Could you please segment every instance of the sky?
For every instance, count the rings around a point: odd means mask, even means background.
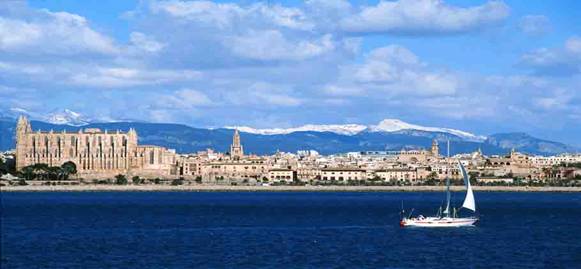
[[[454,128],[485,135],[502,132],[526,132],[535,136],[581,146],[581,2],[573,0],[553,1],[462,1],[424,0],[372,1],[315,0],[303,1],[258,1],[58,0],[2,0],[0,4],[0,113],[9,115],[23,111],[39,117],[67,108],[96,121],[130,120],[181,123],[196,127],[249,126],[257,128],[292,127],[307,124],[376,124],[387,117],[421,125]]]

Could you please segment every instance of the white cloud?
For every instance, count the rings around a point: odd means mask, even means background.
[[[166,95],[162,95],[157,98],[156,103],[156,108],[173,109],[190,109],[198,107],[202,107],[211,106],[215,103],[204,93],[200,91],[193,89],[181,89]]]
[[[528,15],[521,18],[519,23],[519,27],[525,34],[532,35],[540,35],[545,34],[551,30],[551,25],[548,17],[541,15]]]
[[[330,35],[325,35],[316,40],[301,40],[293,41],[287,40],[281,32],[274,30],[268,30],[270,31],[250,32],[247,34],[226,39],[224,45],[229,47],[235,55],[245,58],[268,61],[279,60],[302,60],[318,56],[332,51],[335,47]]]
[[[537,74],[546,75],[570,75],[578,73],[581,73],[581,37],[573,36],[566,40],[562,48],[541,48],[525,54],[521,57],[521,63],[526,66],[532,68]]]
[[[85,18],[78,15],[65,12],[52,12],[45,10],[34,11],[34,13],[29,19],[4,17],[0,17],[0,51],[12,53],[38,54],[61,55],[73,55],[85,53],[93,53],[109,55],[113,55],[118,53],[119,49],[111,38],[92,29]]]
[[[447,95],[454,94],[458,87],[459,82],[455,75],[447,72],[430,70],[429,66],[419,60],[417,56],[407,49],[397,45],[390,45],[390,46],[379,48],[372,51],[366,56],[365,61],[361,64],[346,66],[341,77],[342,81],[349,81],[348,84],[355,84],[365,88],[369,91],[378,91],[387,92],[392,94],[423,95]]]
[[[491,1],[479,6],[469,7],[458,7],[446,4],[441,0],[409,0],[387,1],[381,0],[377,5],[364,7],[360,12],[350,17],[345,18],[341,23],[342,29],[348,32],[361,33],[382,33],[386,32],[406,34],[439,33],[458,33],[470,31],[501,22],[509,15],[509,9],[507,5],[499,1]]]
[[[162,84],[180,81],[195,80],[199,79],[203,75],[199,72],[190,70],[155,70],[115,67],[99,67],[83,72],[77,72],[73,73],[67,82],[73,84],[78,85],[109,88],[110,87],[129,87],[143,85]]]
[[[130,40],[131,42],[135,47],[140,49],[140,50],[152,53],[157,52],[163,49],[166,45],[157,41],[151,37],[144,34],[145,33],[137,32],[132,32],[130,35]]]
[[[284,7],[280,5],[268,5],[261,3],[252,4],[246,7],[231,3],[216,3],[209,1],[177,1],[152,2],[150,9],[155,13],[164,13],[168,15],[188,21],[201,23],[214,26],[223,29],[236,27],[242,24],[251,23],[258,21],[268,24],[295,29],[307,30],[312,28],[312,23],[309,22],[302,11],[297,8]]]
[[[579,58],[581,58],[581,37],[575,36],[568,39],[565,44],[565,49],[572,54],[576,55]]]
[[[328,85],[324,87],[323,91],[327,94],[334,96],[359,96],[363,95],[365,91],[360,87],[354,86],[356,85]],[[337,102],[337,100],[334,100],[330,102]]]
[[[571,102],[575,96],[568,91],[563,89],[557,89],[547,92],[544,96],[533,98],[532,103],[533,105],[546,111],[565,110],[570,110]]]
[[[301,105],[305,101],[300,98],[291,95],[292,89],[289,89],[288,86],[282,85],[277,85],[265,82],[257,82],[248,86],[246,89],[237,91],[231,91],[226,94],[226,99],[228,103],[240,106],[260,106],[289,107],[293,107]]]

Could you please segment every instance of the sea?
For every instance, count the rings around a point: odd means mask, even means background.
[[[581,268],[581,193],[511,193],[475,192],[480,221],[475,227],[455,228],[401,228],[399,222],[402,207],[417,214],[433,215],[444,202],[445,193],[423,192],[143,192],[1,192],[1,268],[288,268]],[[454,206],[459,206],[463,197],[461,193],[453,193]]]

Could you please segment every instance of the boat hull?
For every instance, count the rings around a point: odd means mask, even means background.
[[[445,218],[431,217],[425,218],[411,218],[409,219],[405,218],[400,221],[400,226],[405,227],[462,227],[473,226],[477,223],[478,219],[476,218],[451,218],[443,217]]]

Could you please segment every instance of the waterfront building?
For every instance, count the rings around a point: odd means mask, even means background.
[[[259,180],[267,176],[270,169],[270,166],[265,158],[259,157],[247,157],[242,159],[234,160],[229,159],[209,162],[207,163],[201,164],[200,176],[204,182],[214,182],[226,179],[248,179]]]
[[[425,149],[417,150],[403,150],[399,151],[398,155],[397,160],[402,163],[423,163],[435,161],[439,158],[439,145],[437,140],[433,140],[431,150],[423,150]]]
[[[297,178],[302,181],[307,181],[320,179],[321,175],[321,168],[318,167],[312,164],[302,164],[300,162],[297,168]]]
[[[73,162],[76,166],[78,177],[89,179],[94,178],[111,178],[119,174],[152,177],[166,177],[174,174],[175,152],[158,146],[138,145],[138,138],[137,133],[133,128],[126,132],[117,131],[113,132],[104,131],[94,128],[90,128],[73,132],[63,130],[58,132],[52,131],[32,131],[30,123],[26,117],[22,116],[18,119],[16,130],[16,169],[20,170],[27,166],[37,164],[46,164],[50,166],[59,166],[67,162]]]
[[[513,149],[508,156],[498,156],[492,157],[486,160],[485,167],[483,173],[484,174],[496,176],[507,176],[507,175],[516,177],[529,178],[537,177],[541,174],[541,170],[537,167],[535,167],[530,157],[524,154],[517,152]]]
[[[380,178],[384,181],[389,181],[393,182],[397,181],[404,182],[404,181],[411,182],[412,184],[416,183],[418,177],[417,170],[412,168],[401,168],[397,169],[391,169],[379,170],[375,171],[375,175]]]
[[[553,156],[537,156],[531,157],[531,159],[532,163],[536,166],[542,167],[562,165],[562,164],[581,163],[581,154],[561,154],[563,155]]]
[[[321,171],[321,180],[326,181],[336,181],[343,182],[351,180],[367,180],[367,174],[365,169],[345,167],[335,167],[333,168],[323,168]]]
[[[289,183],[295,181],[297,178],[297,172],[293,170],[289,169],[282,169],[278,168],[280,169],[270,169],[268,173],[268,178],[270,182],[280,182],[285,181],[283,182]]]

